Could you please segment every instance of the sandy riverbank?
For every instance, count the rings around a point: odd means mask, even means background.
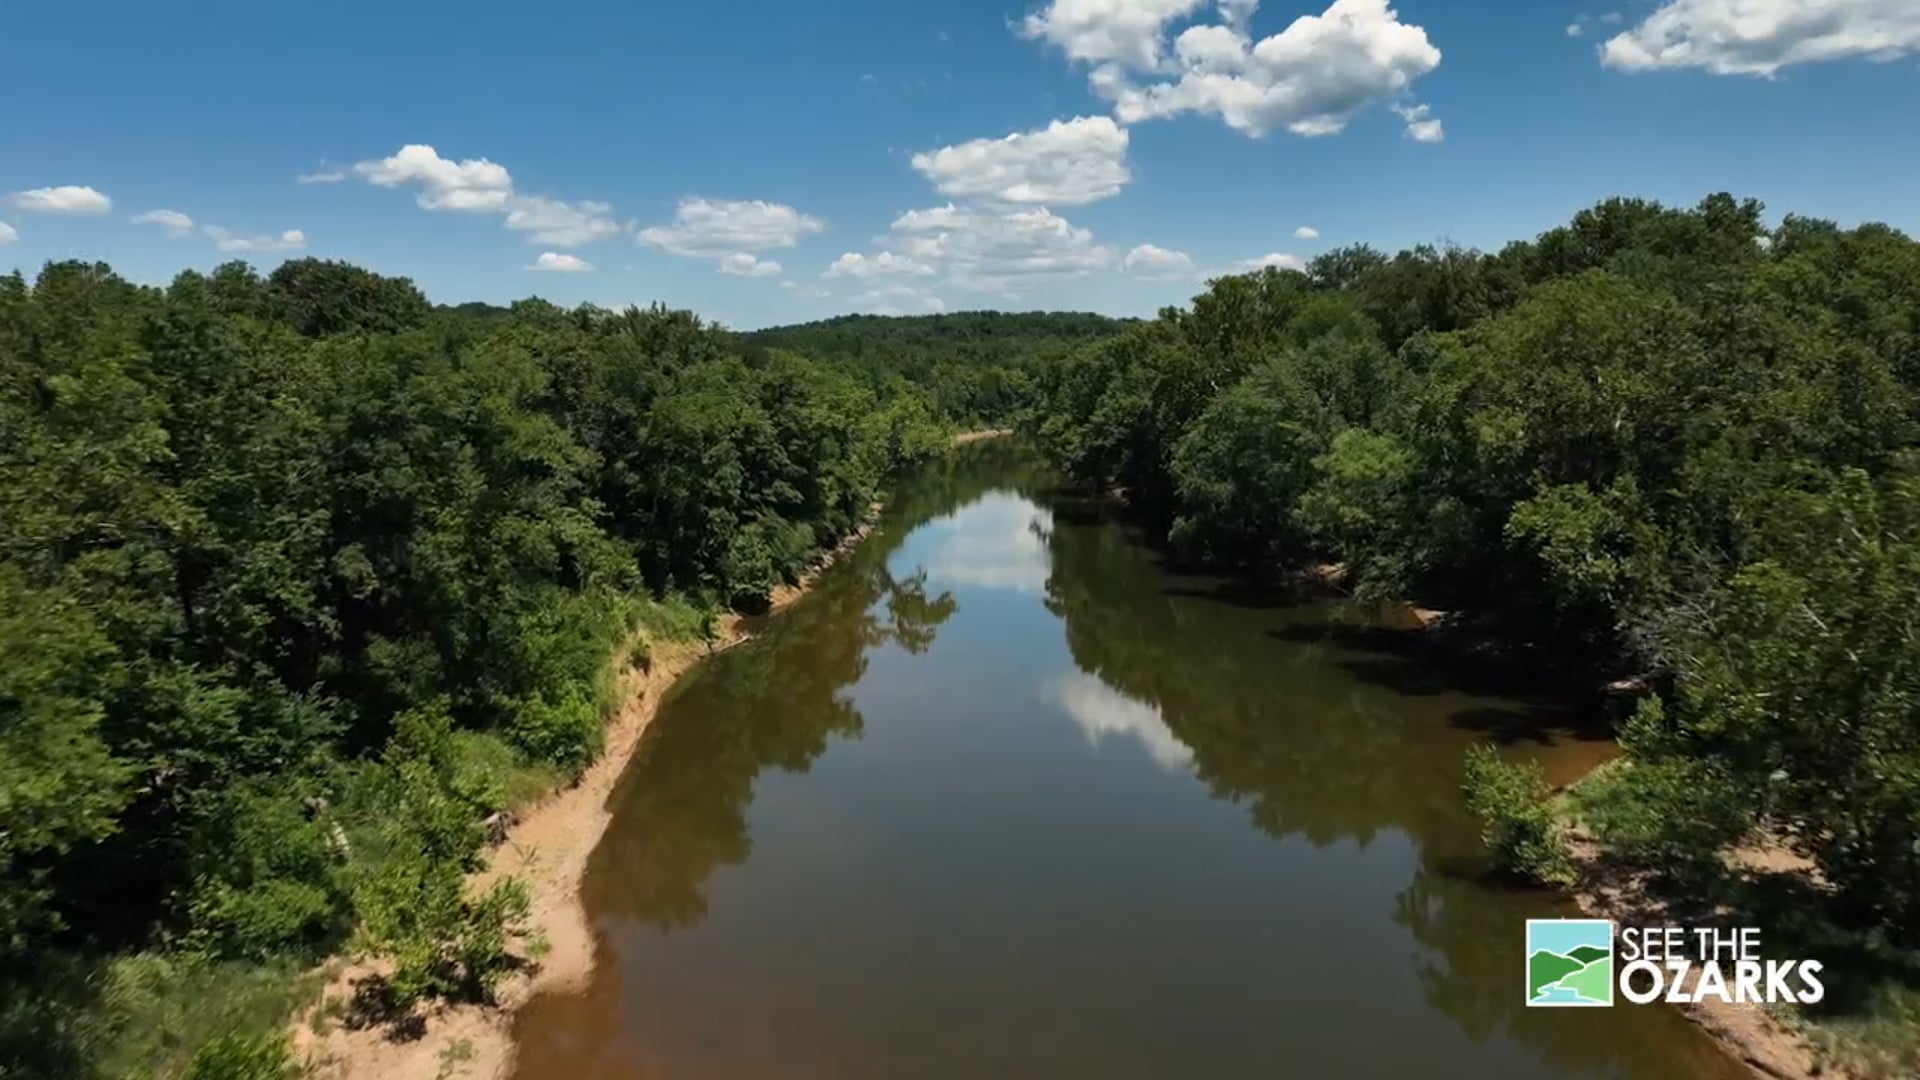
[[[514,1047],[511,1032],[514,1012],[535,994],[579,988],[591,977],[595,961],[594,937],[578,892],[590,857],[612,819],[607,801],[673,682],[711,652],[700,642],[655,642],[651,647],[653,662],[649,670],[622,673],[621,707],[607,729],[606,750],[577,783],[523,810],[472,884],[481,889],[500,876],[519,877],[528,884],[531,900],[530,928],[548,942],[549,949],[528,973],[509,978],[491,1005],[441,1004],[424,1013],[424,1030],[401,1038],[387,1025],[353,1030],[333,1021],[324,1034],[315,1032],[310,1009],[297,1019],[293,1037],[296,1060],[307,1061],[321,1080],[501,1080],[512,1073]],[[784,586],[774,593],[772,609],[778,611],[801,597],[815,576],[869,534],[870,524],[848,538],[799,586]],[[330,979],[321,1001],[350,996],[354,980],[377,970],[368,964],[340,965]],[[723,618],[713,654],[749,639],[741,615]]]
[[[953,439],[953,445],[962,445],[988,439],[1008,437],[1014,434],[1013,429],[991,429],[963,433],[956,435]]]
[[[1779,1080],[1864,1080],[1861,1074],[1817,1050],[1792,1020],[1763,1005],[1707,1000],[1673,1006],[1758,1076]],[[1644,888],[1644,875],[1622,870],[1609,860],[1604,849],[1589,834],[1577,829],[1569,835],[1569,849],[1582,879],[1573,892],[1573,899],[1587,915],[1614,920],[1617,924],[1664,925],[1688,920],[1669,916],[1662,904],[1649,898]],[[1754,848],[1737,850],[1731,859],[1739,871],[1756,874],[1805,872],[1806,862],[1778,848]],[[1690,990],[1700,978],[1697,971],[1681,981]]]
[[[611,821],[609,797],[673,682],[706,656],[748,640],[744,617],[729,614],[721,621],[719,638],[711,650],[699,642],[652,642],[650,670],[623,672],[620,708],[607,730],[605,751],[574,786],[553,793],[522,811],[473,883],[477,889],[504,875],[525,880],[531,895],[530,929],[547,940],[549,949],[528,972],[506,980],[492,1005],[437,1005],[423,1015],[424,1028],[399,1039],[387,1025],[350,1030],[336,1020],[315,1026],[314,1018],[330,1001],[350,997],[354,981],[378,970],[373,965],[335,963],[320,1002],[295,1018],[292,1036],[296,1060],[307,1062],[320,1080],[502,1080],[512,1074],[514,1051],[511,1023],[518,1008],[538,993],[567,991],[585,985],[595,965],[595,942],[579,893],[589,857]],[[869,523],[827,554],[799,586],[781,586],[771,600],[775,612],[798,600],[822,571],[870,534]],[[954,446],[1013,434],[1008,429],[957,434]]]

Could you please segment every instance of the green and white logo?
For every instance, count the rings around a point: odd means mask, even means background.
[[[1526,923],[1526,1005],[1530,1007],[1606,1007],[1614,1004],[1614,924],[1608,920],[1582,919],[1529,919]]]

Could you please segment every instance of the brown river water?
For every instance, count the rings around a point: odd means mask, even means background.
[[[598,968],[584,992],[538,997],[517,1018],[519,1080],[646,1080],[1233,1077],[1737,1078],[1747,1073],[1668,1007],[1525,1008],[1523,920],[1574,913],[1550,897],[1491,884],[1457,788],[1464,750],[1489,738],[1565,783],[1616,751],[1568,709],[1487,694],[1441,664],[1415,659],[1345,605],[1275,606],[1248,600],[1218,580],[1175,575],[1103,504],[1059,493],[1026,451],[1003,440],[972,445],[902,481],[878,532],[750,643],[716,656],[676,685],[613,797],[614,821],[590,863],[583,894],[598,937]]]

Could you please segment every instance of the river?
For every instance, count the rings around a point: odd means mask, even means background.
[[[1525,1009],[1523,919],[1570,914],[1549,898],[1483,881],[1480,845],[1456,789],[1464,750],[1489,737],[1564,782],[1614,750],[1552,706],[1491,695],[1413,657],[1340,604],[1282,608],[1248,600],[1218,580],[1171,575],[1105,505],[1055,492],[1029,454],[1004,441],[968,446],[902,482],[878,532],[750,643],[716,656],[678,683],[613,797],[614,819],[582,886],[599,942],[596,974],[583,992],[537,997],[516,1020],[521,1080],[646,1080],[1231,1077],[1588,1077],[1733,1079],[1747,1074],[1669,1008]]]

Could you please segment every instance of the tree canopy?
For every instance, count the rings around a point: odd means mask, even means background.
[[[1920,927],[1920,648],[1911,614],[1920,540],[1920,244],[1881,224],[1849,228],[1790,215],[1769,230],[1760,203],[1717,193],[1689,209],[1615,198],[1496,253],[1422,246],[1391,257],[1363,246],[1332,251],[1305,268],[1218,279],[1189,306],[1039,365],[1024,422],[1063,470],[1092,489],[1118,489],[1158,523],[1178,558],[1263,574],[1338,562],[1361,595],[1421,601],[1520,642],[1546,643],[1606,678],[1632,676],[1661,690],[1626,731],[1636,764],[1602,822],[1625,849],[1661,852],[1667,866],[1719,867],[1718,848],[1761,829],[1814,859],[1846,920],[1911,944]],[[1511,803],[1526,784],[1478,768],[1483,805]]]
[[[510,882],[476,898],[463,886],[483,841],[482,819],[505,804],[503,767],[576,774],[598,753],[615,649],[656,601],[758,608],[864,520],[892,468],[945,446],[948,433],[927,389],[905,376],[874,379],[869,366],[741,343],[687,312],[518,304],[507,312],[433,309],[411,283],[341,263],[300,259],[263,278],[239,262],[151,289],[128,284],[103,265],[51,263],[35,279],[0,277],[0,919],[0,1074],[78,1077],[110,1071],[44,980],[80,961],[148,950],[215,963],[306,963],[352,942],[391,959],[394,1005],[427,995],[482,994],[499,972],[524,896]],[[217,1031],[207,1054],[254,1053]]]

